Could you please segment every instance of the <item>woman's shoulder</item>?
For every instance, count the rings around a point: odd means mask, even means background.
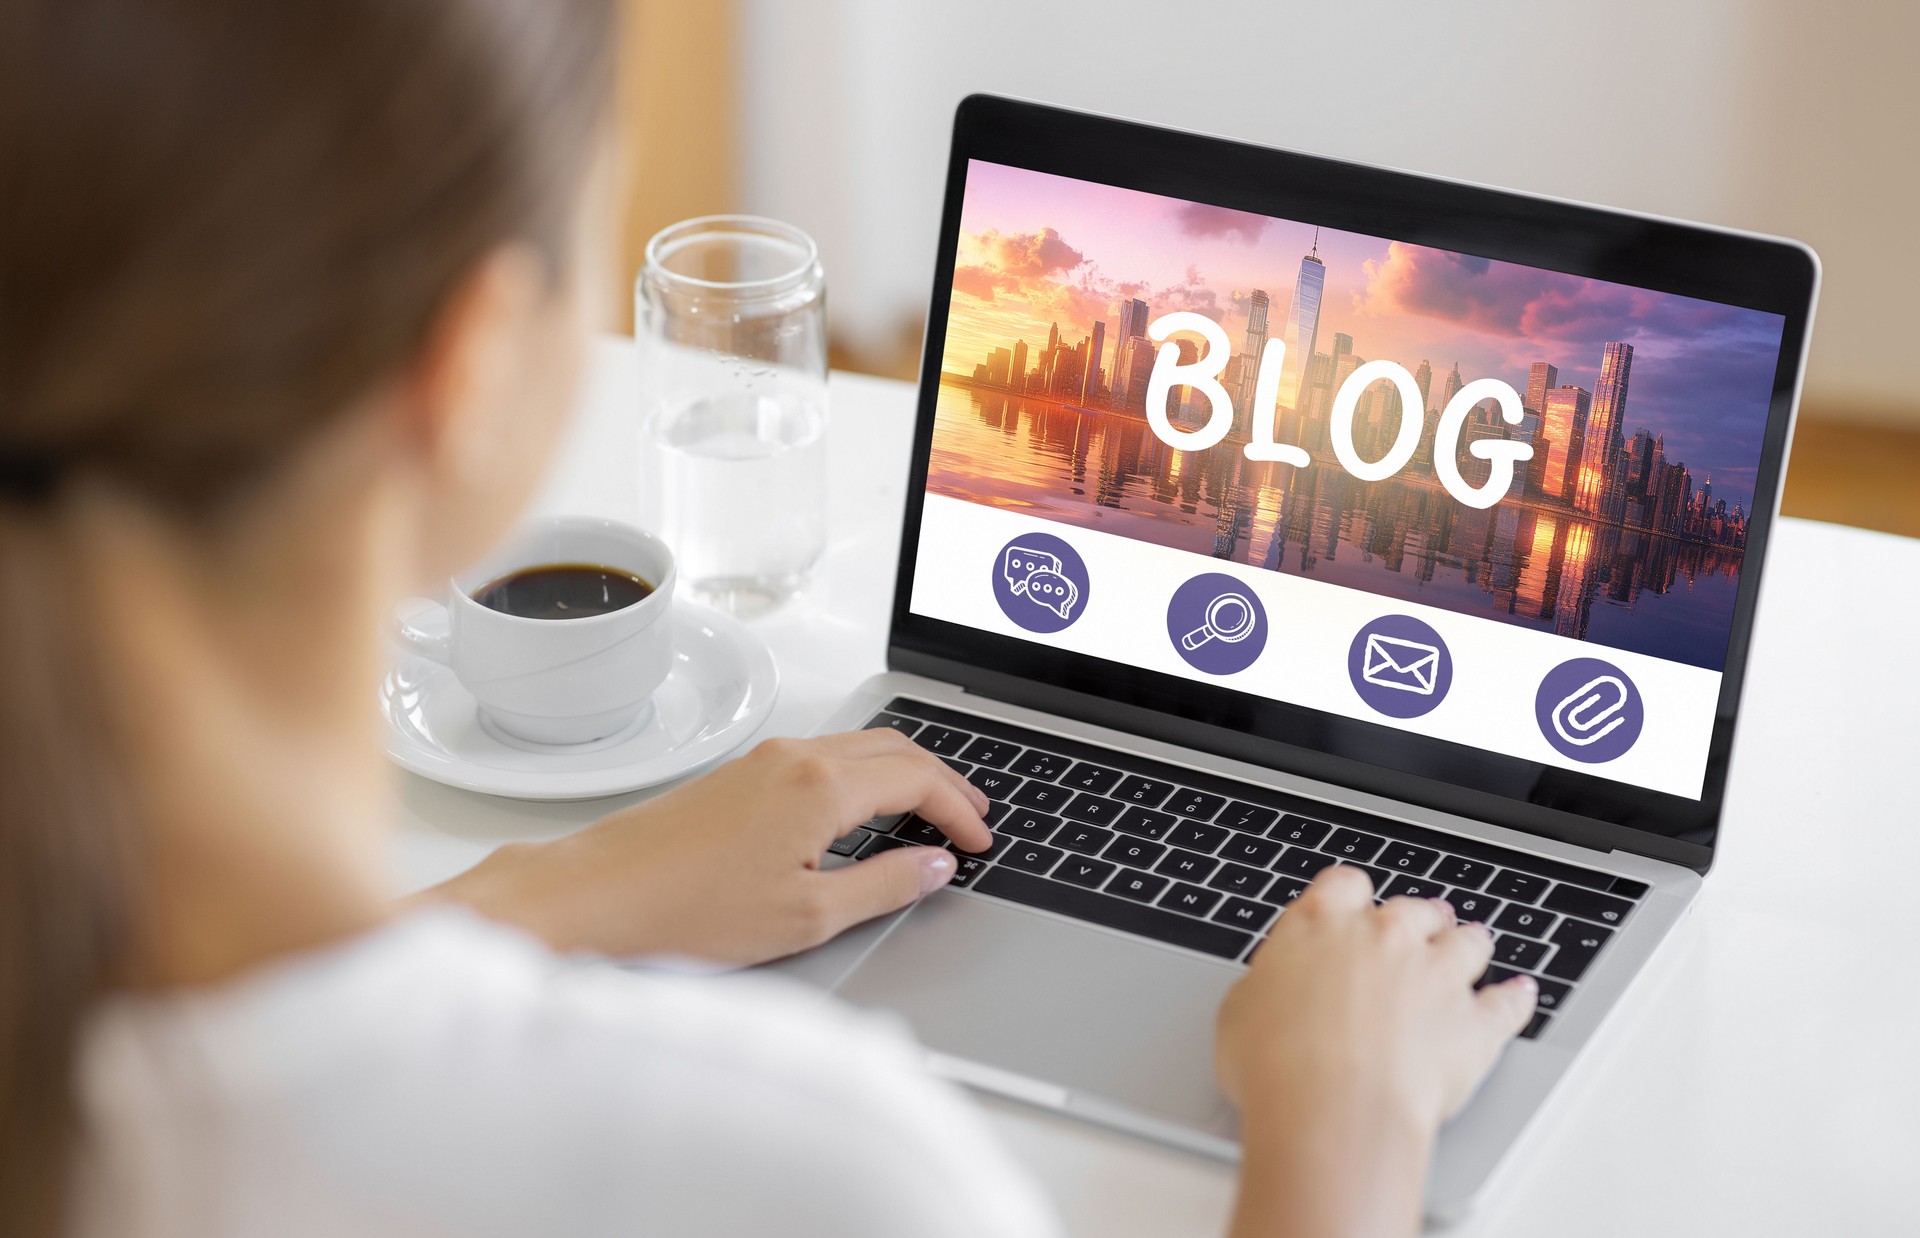
[[[567,1231],[587,1234],[641,1212],[675,1232],[746,1232],[776,1219],[784,1233],[869,1233],[865,1219],[929,1212],[919,1232],[945,1233],[948,1220],[1030,1233],[1041,1213],[1029,1187],[999,1161],[977,1112],[924,1071],[912,1042],[892,1023],[765,977],[700,975],[666,968],[630,969],[557,957],[531,938],[454,909],[420,912],[360,938],[278,964],[219,989],[176,997],[115,999],[99,1012],[82,1063],[91,1126],[106,1135],[104,1168],[179,1156],[166,1133],[190,1128],[218,1165],[181,1169],[189,1176],[260,1174],[262,1163],[298,1167],[371,1198],[431,1199],[436,1220],[468,1233]]]

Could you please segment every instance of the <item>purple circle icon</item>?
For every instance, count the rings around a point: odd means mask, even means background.
[[[1002,547],[993,564],[992,588],[998,605],[1010,620],[1022,628],[1035,633],[1055,633],[1073,624],[1086,609],[1090,579],[1083,559],[1067,542],[1049,534],[1034,532],[1016,538]]]
[[[1438,706],[1450,690],[1453,673],[1451,652],[1434,628],[1412,616],[1396,614],[1375,619],[1358,631],[1349,649],[1348,668],[1353,687],[1364,702],[1375,711],[1395,718],[1406,719],[1422,716]]]
[[[1641,694],[1624,671],[1600,659],[1580,658],[1561,663],[1546,675],[1537,691],[1535,707],[1537,722],[1546,740],[1562,755],[1579,762],[1596,763],[1614,760],[1630,750],[1640,736],[1645,716]]]
[[[1176,589],[1168,605],[1167,629],[1175,651],[1192,667],[1208,674],[1225,675],[1243,671],[1259,657],[1267,640],[1268,626],[1264,610],[1250,586],[1234,577],[1219,573],[1205,573],[1188,580]]]

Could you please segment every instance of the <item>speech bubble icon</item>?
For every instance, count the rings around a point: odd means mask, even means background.
[[[1070,619],[1073,608],[1079,598],[1078,588],[1072,580],[1060,572],[1049,568],[1043,568],[1032,573],[1024,582],[1026,595],[1039,605],[1057,614],[1064,620]]]
[[[1062,566],[1057,556],[1047,551],[1014,545],[1006,549],[1003,561],[1003,573],[1012,594],[1018,596],[1026,593],[1033,576],[1039,572],[1059,573]]]

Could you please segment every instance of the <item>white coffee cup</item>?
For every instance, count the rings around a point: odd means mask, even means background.
[[[448,582],[445,600],[434,610],[445,612],[445,625],[421,626],[419,612],[395,620],[396,637],[407,650],[448,666],[478,704],[481,724],[500,738],[546,745],[581,744],[613,735],[637,723],[671,669],[673,650],[668,617],[675,585],[674,557],[662,539],[637,527],[599,518],[555,517],[529,523],[481,561]],[[584,617],[555,619],[514,616],[480,605],[472,595],[500,577],[525,569],[556,564],[594,564],[634,574],[653,587],[645,598],[621,609]]]

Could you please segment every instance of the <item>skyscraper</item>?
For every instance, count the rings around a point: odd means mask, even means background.
[[[1264,290],[1256,289],[1250,294],[1248,323],[1242,355],[1245,359],[1242,364],[1239,385],[1235,397],[1236,406],[1243,409],[1250,408],[1260,359],[1264,351],[1268,333],[1269,297]]]
[[[1545,442],[1545,456],[1536,475],[1538,492],[1543,498],[1566,500],[1573,498],[1575,478],[1584,449],[1586,427],[1590,413],[1590,393],[1574,384],[1552,389],[1546,396],[1540,432]]]
[[[1451,403],[1454,396],[1463,388],[1464,384],[1460,374],[1457,360],[1453,366],[1443,386],[1442,394],[1438,406],[1443,411]]]
[[[1611,485],[1624,444],[1621,428],[1627,399],[1633,350],[1631,344],[1610,341],[1605,346],[1600,374],[1592,400],[1574,498],[1577,509],[1607,519],[1620,519],[1621,511],[1612,509],[1624,503],[1624,488]]]
[[[1317,228],[1313,250],[1302,258],[1283,339],[1286,344],[1279,387],[1278,402],[1281,408],[1298,409],[1301,403],[1300,396],[1317,341],[1317,329],[1326,274],[1324,262],[1317,257]]]
[[[1529,379],[1524,408],[1539,413],[1544,413],[1546,394],[1557,386],[1557,366],[1544,362],[1534,362],[1530,368]]]
[[[1428,360],[1423,358],[1420,363],[1415,373],[1415,384],[1420,394],[1423,414],[1430,406],[1431,396],[1432,369]]]
[[[1012,352],[1010,384],[1017,391],[1024,391],[1026,382],[1026,369],[1027,347],[1024,340],[1018,340]]]
[[[1087,360],[1079,398],[1082,406],[1089,406],[1097,394],[1101,360],[1103,356],[1106,323],[1099,320],[1093,324],[1087,355]]]
[[[1130,394],[1127,388],[1128,368],[1123,355],[1128,341],[1135,337],[1145,337],[1149,316],[1149,310],[1146,302],[1135,297],[1120,302],[1117,333],[1113,342],[1113,364],[1109,371],[1110,400],[1116,406],[1125,406]]]

